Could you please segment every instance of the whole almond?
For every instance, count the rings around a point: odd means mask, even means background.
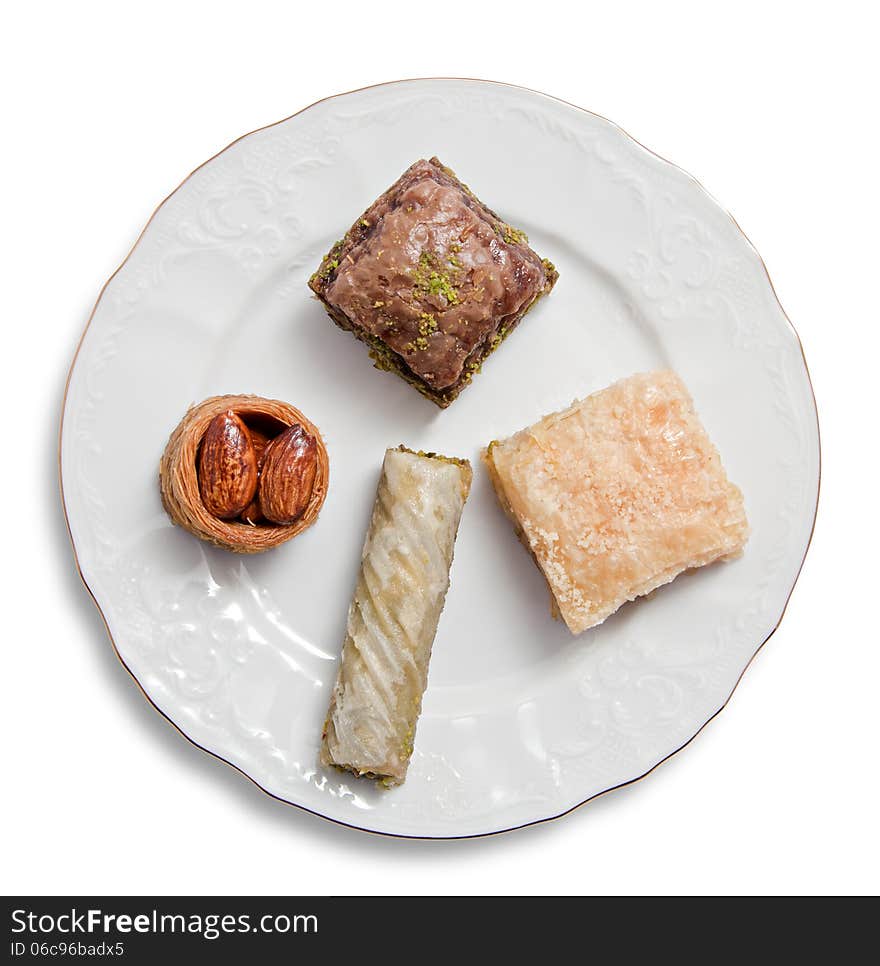
[[[253,446],[255,451],[258,472],[262,469],[265,453],[271,441],[269,437],[260,431],[250,426],[248,428]]]
[[[255,525],[262,521],[264,518],[258,497],[255,497],[240,515],[240,519],[245,522],[250,524]]]
[[[266,451],[271,441],[270,437],[252,426],[248,425],[251,441],[254,447],[258,476],[262,468]],[[256,525],[264,519],[257,495],[239,516],[241,520],[252,525]]]
[[[254,500],[258,479],[256,454],[248,428],[234,412],[229,410],[213,418],[203,438],[198,458],[198,480],[202,500],[207,510],[218,519],[230,519],[239,515]]]
[[[259,481],[259,503],[265,518],[277,524],[291,524],[303,513],[308,505],[313,489],[318,467],[316,440],[298,424],[294,424],[274,439],[266,451]]]

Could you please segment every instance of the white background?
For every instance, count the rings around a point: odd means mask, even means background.
[[[878,261],[877,25],[868,22],[868,3],[795,4],[616,3],[587,8],[575,20],[562,3],[356,3],[345,17],[346,3],[152,3],[19,4],[5,15],[0,63],[4,99],[2,205],[4,458],[2,719],[5,781],[1,883],[6,894],[675,893],[878,892],[880,634],[877,629]],[[131,246],[155,206],[189,171],[238,135],[292,113],[320,97],[384,80],[429,75],[477,76],[531,86],[609,116],[646,145],[693,173],[733,214],[759,250],[804,344],[818,402],[823,444],[822,495],[813,545],[781,627],[756,658],[726,710],[686,749],[640,783],[605,796],[558,822],[478,841],[418,843],[348,831],[270,800],[229,768],[191,746],[151,709],[114,656],[102,623],[77,576],[60,507],[56,461],[57,428],[67,367],[98,290]]]

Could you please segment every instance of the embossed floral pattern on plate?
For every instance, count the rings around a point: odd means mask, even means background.
[[[398,835],[458,837],[510,829],[558,815],[601,792],[635,779],[686,743],[724,704],[752,656],[780,619],[810,539],[818,488],[819,452],[814,403],[799,343],[777,301],[760,259],[731,219],[688,174],[648,152],[607,120],[532,91],[479,81],[425,80],[384,85],[330,99],[238,141],[191,175],[159,209],[128,259],[100,296],[73,368],[64,411],[61,458],[65,507],[81,571],[102,611],[120,656],[155,705],[195,742],[234,765],[273,795],[339,822]],[[669,364],[681,372],[747,506],[754,533],[742,559],[685,576],[575,640],[549,616],[546,588],[496,505],[478,460],[481,446],[626,374]],[[560,268],[560,282],[449,411],[440,413],[394,378],[373,370],[360,345],[330,324],[304,285],[320,256],[358,213],[417,156],[439,155]],[[387,792],[318,766],[318,743],[382,451],[400,442],[470,457],[478,471],[462,526],[410,774],[404,787]],[[189,404],[216,392],[254,392],[291,400],[322,427],[333,466],[333,484],[318,524],[289,545],[247,561],[203,545],[170,524],[160,506],[155,468],[167,435]]]

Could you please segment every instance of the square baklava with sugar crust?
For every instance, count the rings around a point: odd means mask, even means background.
[[[548,582],[556,610],[575,635],[605,620],[626,602],[653,591],[686,570],[740,555],[749,533],[741,491],[728,480],[719,455],[698,416],[686,387],[674,371],[634,375],[545,418],[507,439],[491,443],[484,455],[498,498]]]

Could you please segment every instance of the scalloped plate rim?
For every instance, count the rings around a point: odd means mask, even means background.
[[[84,586],[98,610],[116,656],[152,707],[189,742],[240,773],[270,798],[347,828],[395,838],[422,840],[459,840],[497,835],[562,818],[598,797],[641,780],[670,758],[689,745],[726,706],[755,657],[780,626],[806,558],[814,532],[821,485],[821,443],[815,393],[800,338],[778,297],[767,267],[756,248],[736,220],[692,174],[647,147],[614,122],[600,114],[549,94],[520,85],[476,78],[439,76],[409,78],[378,83],[324,97],[283,118],[242,134],[195,168],[157,205],[126,255],[101,288],[76,347],[66,380],[61,406],[57,451],[60,494],[66,524],[76,567]],[[655,159],[683,174],[732,222],[761,266],[774,298],[798,346],[812,399],[816,436],[817,462],[816,497],[804,552],[775,624],[766,637],[758,643],[729,692],[720,705],[687,740],[669,752],[640,774],[595,793],[558,813],[537,818],[508,827],[461,834],[413,834],[358,825],[283,797],[265,787],[242,767],[193,738],[154,701],[119,651],[108,619],[82,568],[70,522],[62,466],[62,448],[70,387],[84,341],[108,287],[124,268],[145,237],[159,212],[193,176],[234,146],[252,135],[279,126],[321,104],[361,92],[412,84],[423,84],[436,81],[471,83],[522,91],[560,103],[593,116],[611,125]]]

